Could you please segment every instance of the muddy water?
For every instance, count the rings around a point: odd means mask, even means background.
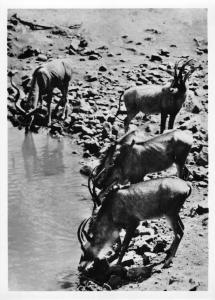
[[[8,203],[8,232],[9,280],[9,290],[57,290],[61,289],[57,279],[63,274],[72,274],[77,281],[77,267],[80,256],[80,248],[76,236],[77,228],[83,218],[87,217],[90,213],[91,205],[87,188],[81,185],[86,184],[87,180],[79,174],[80,164],[79,165],[80,157],[71,151],[78,148],[68,140],[59,141],[52,138],[45,134],[31,135],[25,137],[23,131],[19,131],[14,128],[9,128],[8,133],[8,185],[9,190]]]

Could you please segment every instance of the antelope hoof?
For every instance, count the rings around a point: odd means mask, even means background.
[[[162,268],[169,268],[171,266],[172,262],[172,258],[167,258],[169,259],[166,259]]]

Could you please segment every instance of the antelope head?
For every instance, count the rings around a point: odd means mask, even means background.
[[[174,94],[182,92],[186,92],[186,82],[190,77],[191,75],[196,69],[193,64],[194,59],[190,59],[182,63],[182,64],[179,68],[179,63],[183,60],[179,60],[179,61],[175,63],[174,70],[174,77],[171,84],[170,88],[170,92]],[[187,65],[188,66],[190,67],[190,70],[186,70]]]
[[[80,270],[78,271],[89,271],[93,266],[95,262],[102,261],[106,260],[105,256],[106,252],[105,247],[108,243],[108,233],[103,235],[103,230],[104,228],[104,232],[109,231],[108,225],[103,228],[103,225],[101,229],[96,223],[94,225],[95,219],[94,221],[95,216],[87,219],[83,220],[78,229],[78,233],[77,233],[80,244],[81,245],[82,253],[80,260],[78,269]],[[89,227],[88,231],[84,230],[88,222],[89,223]],[[97,209],[97,211],[92,214],[97,215],[98,211]],[[102,232],[98,234],[97,230],[98,231]],[[96,228],[91,228],[94,227]]]
[[[12,78],[14,74],[10,73],[8,73],[8,76],[10,76],[11,84],[12,86],[17,92],[15,96],[15,105],[19,113],[25,116],[30,117],[34,114],[36,113],[37,109],[38,108],[34,108],[33,105],[32,101],[28,99],[26,102],[25,100],[20,98],[20,94],[21,94],[19,89],[14,83]]]
[[[77,233],[77,235],[79,242],[81,246],[82,253],[79,264],[79,270],[81,271],[88,268],[91,264],[93,261],[95,257],[91,244],[92,242],[92,237],[86,232],[85,228],[87,224],[91,219],[91,217],[83,220],[79,226]]]

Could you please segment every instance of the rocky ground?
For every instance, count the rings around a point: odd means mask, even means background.
[[[193,193],[187,201],[181,214],[185,227],[185,233],[173,265],[167,269],[161,269],[162,265],[156,263],[161,261],[172,237],[172,232],[163,220],[147,221],[140,225],[125,257],[123,268],[112,268],[101,284],[97,284],[98,278],[94,282],[81,278],[75,289],[84,290],[120,289],[127,290],[207,290],[208,246],[207,226],[208,218],[207,196],[208,188],[208,144],[207,125],[208,93],[207,70],[207,26],[205,10],[163,10],[150,9],[146,10],[90,10],[75,11],[67,10],[10,10],[8,16],[8,70],[18,71],[13,80],[22,91],[21,98],[26,99],[33,69],[38,65],[54,58],[70,58],[74,63],[75,75],[68,90],[69,112],[66,120],[61,120],[61,110],[54,116],[51,128],[47,129],[54,136],[69,136],[82,146],[84,162],[93,161],[99,157],[101,149],[106,146],[118,135],[123,134],[123,124],[119,120],[113,121],[118,108],[120,93],[126,88],[133,85],[165,84],[172,76],[174,63],[181,58],[194,58],[197,69],[189,80],[189,94],[185,104],[177,117],[175,126],[193,133],[194,143],[187,164],[191,174],[189,179],[193,185]],[[159,134],[160,115],[143,116],[140,112],[132,122],[133,126],[141,126],[147,137]],[[8,80],[8,118],[13,125],[19,129],[23,129],[25,121],[16,110],[14,103],[15,92]],[[39,132],[47,126],[46,105],[44,105],[31,127],[32,131]],[[63,280],[62,287],[69,290],[73,288],[68,276]],[[53,108],[60,97],[60,93],[57,89],[53,98]],[[172,169],[160,175],[173,174],[176,170]],[[152,177],[160,176],[154,173]]]

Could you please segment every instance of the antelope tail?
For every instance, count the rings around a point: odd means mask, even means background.
[[[123,122],[124,121],[117,116],[120,114],[124,114],[124,112],[120,111],[120,108],[124,93],[124,91],[122,91],[119,99],[119,104],[118,109],[115,116],[114,121],[117,117],[117,119]]]

